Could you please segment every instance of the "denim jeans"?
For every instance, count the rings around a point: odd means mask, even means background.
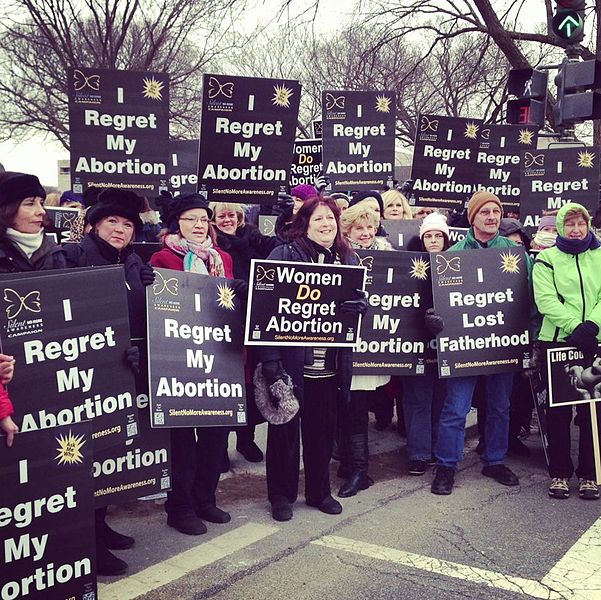
[[[438,460],[438,465],[456,469],[463,456],[466,418],[471,406],[472,397],[477,378],[478,377],[458,377],[447,380],[447,394],[441,415],[435,454]],[[485,376],[486,395],[485,447],[481,458],[485,465],[503,464],[507,453],[509,421],[509,403],[513,382],[513,373],[500,373]]]

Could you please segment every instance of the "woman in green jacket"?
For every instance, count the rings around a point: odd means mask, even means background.
[[[557,225],[558,235],[556,245],[540,252],[534,265],[533,276],[535,301],[543,318],[539,339],[543,356],[543,370],[546,370],[546,348],[561,346],[561,342],[575,347],[584,353],[586,366],[590,366],[598,350],[599,328],[601,324],[601,246],[590,230],[590,216],[585,207],[575,203],[566,203],[557,214]],[[573,413],[572,405],[547,407],[547,420],[549,451],[549,473],[552,479],[549,489],[549,496],[562,499],[570,496],[569,480],[574,471],[570,453],[571,448],[570,429]],[[599,499],[599,491],[596,484],[590,411],[588,404],[577,404],[577,420],[580,430],[577,475],[579,479],[579,496],[584,499]]]

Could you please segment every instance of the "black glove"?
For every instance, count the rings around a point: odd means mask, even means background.
[[[262,373],[266,381],[268,386],[270,386],[279,380],[284,378],[285,372],[282,364],[280,360],[270,360],[262,363]]]
[[[588,320],[583,322],[575,328],[571,335],[568,336],[565,341],[569,344],[575,347],[586,355],[591,356],[589,355],[595,356],[598,352],[598,345],[597,336],[599,332],[599,327],[593,322]]]
[[[153,284],[155,280],[156,275],[151,265],[144,264],[140,270],[140,274],[141,280],[144,286],[148,286]]]
[[[125,361],[134,374],[138,375],[140,371],[140,354],[138,346],[133,346],[126,349],[124,357]]]
[[[326,189],[329,184],[330,186],[330,179],[321,172],[313,179],[313,184],[317,191],[321,193]]]
[[[272,208],[272,215],[274,215],[283,218],[286,222],[290,220],[293,214],[294,202],[293,198],[289,194],[280,192],[278,195],[278,199]]]
[[[365,315],[368,309],[367,293],[360,289],[355,289],[355,298],[343,301],[339,303],[339,308],[342,313],[353,313],[363,315]]]
[[[444,322],[442,318],[434,312],[434,308],[430,308],[426,310],[424,317],[424,321],[426,329],[428,330],[430,334],[435,335],[439,334],[444,328]]]

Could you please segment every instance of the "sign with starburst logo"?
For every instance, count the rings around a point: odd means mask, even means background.
[[[349,91],[329,90],[322,93],[323,169],[331,183],[331,190],[337,191],[360,190],[379,190],[393,185],[395,156],[395,115],[396,101],[394,91]]]
[[[529,320],[531,309],[528,275],[528,264],[531,260],[522,246],[512,246],[432,254],[432,282],[435,312],[442,320],[444,327],[437,337],[438,370],[440,377],[472,376],[517,371],[530,366],[530,343]]]
[[[579,146],[577,147],[564,147],[526,151],[522,152],[523,162],[520,174],[521,180],[520,217],[527,230],[534,235],[541,216],[558,211],[567,201],[575,202],[585,206],[592,215],[598,208],[598,193],[600,180],[599,161],[600,148]]]
[[[291,80],[258,78],[206,74],[203,79],[202,112],[200,134],[200,152],[197,168],[199,193],[214,201],[250,203],[272,205],[278,193],[286,191],[290,175],[301,90],[299,82]]]
[[[140,195],[158,196],[161,190],[168,190],[169,94],[169,76],[164,73],[99,69],[77,68],[68,69],[70,156],[72,190],[81,194],[88,186],[113,187],[132,190]]]
[[[432,306],[432,291],[430,277],[430,256],[426,253],[412,252],[357,250],[362,265],[368,268],[367,286],[369,306],[353,355],[353,373],[359,375],[424,375],[427,358],[435,359],[435,354],[429,346],[430,337],[425,327],[424,316],[426,309]]]
[[[4,440],[0,440],[0,470],[2,481],[2,568],[0,572],[1,598],[68,599],[84,600],[97,597],[96,574],[96,561],[93,541],[95,537],[92,481],[90,477],[92,451],[89,423],[79,423],[66,426],[17,434],[12,447],[7,449]]]
[[[150,415],[153,428],[228,426],[244,425],[247,419],[243,348],[242,292],[235,280],[164,269],[156,269],[158,280],[171,283],[156,289],[147,288],[147,304],[150,396]],[[172,313],[164,309],[172,300],[175,288],[177,292],[178,311]]]

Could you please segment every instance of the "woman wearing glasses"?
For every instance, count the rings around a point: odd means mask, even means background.
[[[187,535],[201,535],[207,530],[203,520],[215,523],[227,523],[231,515],[217,507],[215,494],[227,445],[229,429],[225,427],[204,427],[200,428],[175,428],[171,430],[172,466],[172,489],[165,504],[168,525]],[[164,247],[150,258],[150,264],[155,267],[184,271],[219,277],[233,278],[231,256],[217,247],[211,223],[212,213],[205,198],[197,194],[189,194],[172,198],[166,198],[161,207],[162,222],[168,227],[159,235]]]

